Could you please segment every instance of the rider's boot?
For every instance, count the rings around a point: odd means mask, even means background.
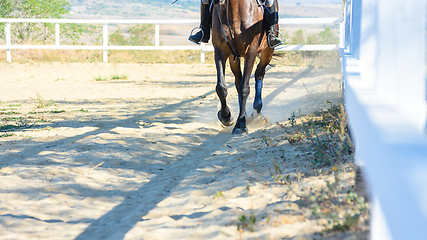
[[[278,18],[278,15],[276,11],[276,6],[275,1],[273,1],[273,5],[269,7],[266,7],[267,11],[265,11],[265,17],[267,25],[267,38],[269,47],[272,48],[282,44],[282,40],[276,36],[276,30],[275,26],[277,22]]]
[[[189,36],[188,40],[189,40],[195,43],[200,44],[200,42],[208,43],[208,42],[210,38],[210,30],[212,21],[212,17],[210,13],[209,12],[209,4],[205,4],[201,3],[201,20],[200,31],[194,34]]]

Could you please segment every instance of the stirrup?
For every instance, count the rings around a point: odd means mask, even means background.
[[[203,28],[200,26],[198,27],[193,28],[191,32],[190,31],[190,36],[193,36],[193,33],[195,29],[200,29],[200,30],[202,34],[202,36],[199,42],[197,42],[190,40],[190,38],[187,39],[196,44],[200,44],[200,41],[201,43],[205,35]]]
[[[274,45],[271,45],[270,41],[271,40],[267,39],[268,43],[268,45],[270,48],[274,48],[282,44],[284,43],[282,42],[278,43]]]

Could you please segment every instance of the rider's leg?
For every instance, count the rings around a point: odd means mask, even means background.
[[[209,0],[202,0],[201,3],[201,10],[200,8],[201,16],[201,24],[200,26],[201,30],[194,34],[189,36],[188,40],[198,44],[201,42],[207,43],[209,41],[210,37],[210,30],[212,21],[212,17],[210,13],[209,12]]]
[[[281,39],[276,36],[276,31],[275,26],[278,20],[278,15],[276,9],[276,1],[274,0],[266,0],[265,4],[266,8],[265,13],[265,17],[267,25],[267,35],[269,47],[271,47],[272,48],[282,44],[282,43]]]

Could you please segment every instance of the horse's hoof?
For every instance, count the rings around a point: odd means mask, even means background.
[[[231,111],[227,117],[223,117],[220,110],[219,112],[218,110],[218,118],[221,123],[225,126],[227,127],[233,125],[235,120],[231,119]]]
[[[235,127],[233,130],[232,134],[234,135],[238,135],[247,134],[248,132],[248,128],[244,127],[242,128],[243,127],[239,128]]]
[[[253,109],[255,109],[259,115],[259,113],[260,113],[263,106],[262,101],[262,100],[259,96],[258,98],[256,97],[253,104]]]
[[[262,107],[262,103],[258,103],[260,104],[254,104],[253,108],[257,111],[258,114],[260,114]]]

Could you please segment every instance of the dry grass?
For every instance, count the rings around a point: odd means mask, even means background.
[[[287,66],[309,66],[338,69],[341,67],[341,64],[338,51],[301,51],[297,52],[293,51],[291,52],[276,52],[271,63],[275,64],[279,64]]]
[[[133,62],[142,63],[200,63],[200,51],[183,50],[181,51],[109,51],[108,58],[109,56],[109,62],[114,63],[135,63]],[[33,61],[52,62],[103,62],[103,52],[98,50],[48,50],[44,49],[42,50],[12,50],[12,61],[24,63]],[[6,62],[6,50],[0,50],[0,62]],[[209,52],[206,55],[206,62],[213,62],[213,53]]]
[[[110,63],[186,63],[191,64],[200,63],[200,51],[194,50],[181,50],[179,51],[109,51],[108,58]],[[103,62],[103,52],[98,50],[12,50],[12,61],[21,63],[36,62]],[[324,52],[316,51],[310,52],[281,52],[276,55],[270,63],[287,66],[310,66],[330,68],[340,68],[340,62],[338,52],[334,51]],[[214,56],[213,52],[205,52],[206,63],[214,63]],[[0,62],[6,62],[6,50],[0,50]]]

